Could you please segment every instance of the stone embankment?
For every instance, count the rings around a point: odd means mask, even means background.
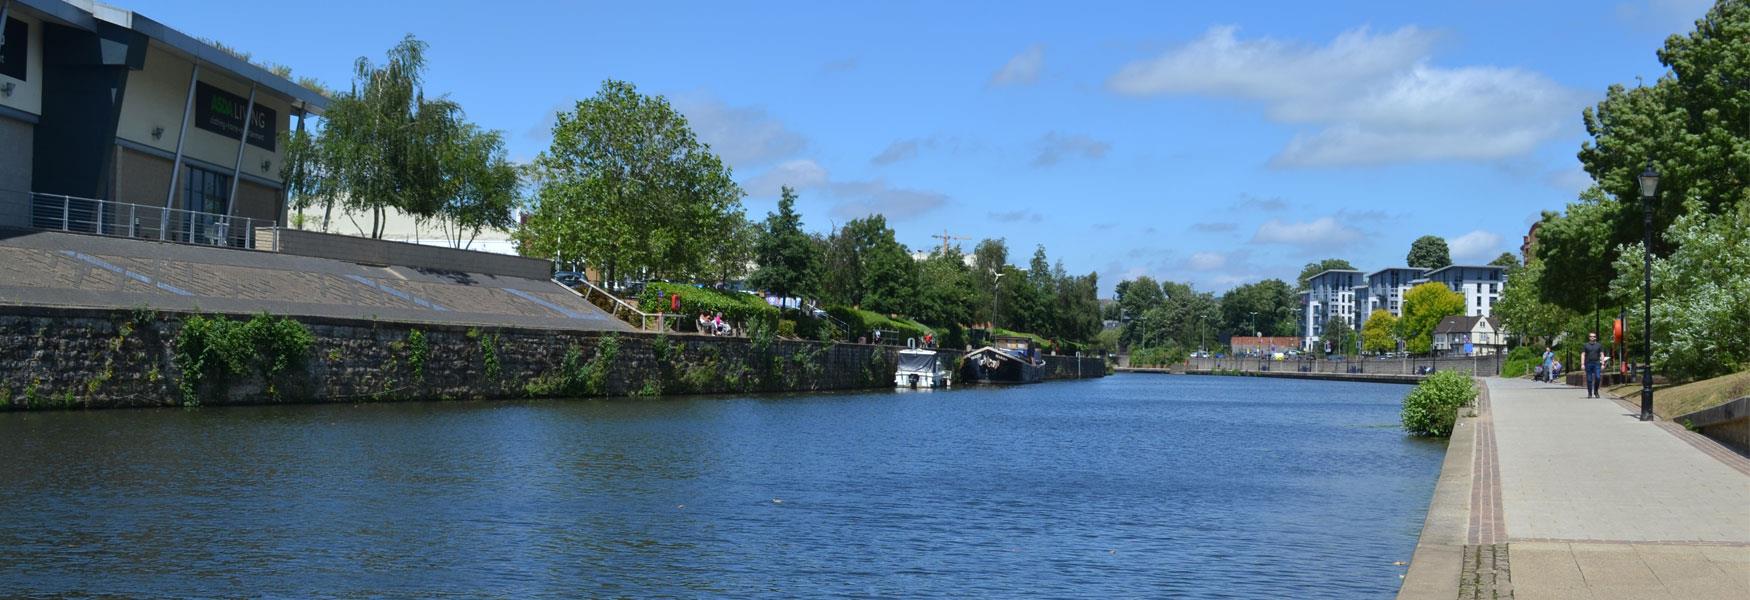
[[[735,338],[502,327],[484,327],[312,317],[297,317],[309,335],[308,352],[275,377],[265,377],[255,370],[233,375],[217,374],[210,364],[200,385],[185,386],[188,356],[179,357],[178,340],[190,313],[13,306],[0,308],[0,405],[12,409],[134,407],[191,404],[232,404],[522,398],[552,396],[605,396],[820,391],[891,387],[898,348],[892,346]],[[1104,364],[1097,358],[1047,357],[1049,380],[1104,376]],[[235,348],[232,353],[256,353],[260,348]]]

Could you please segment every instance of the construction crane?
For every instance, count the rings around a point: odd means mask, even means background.
[[[942,234],[929,236],[933,238],[942,240],[942,252],[944,255],[948,252],[950,243],[951,241],[960,240],[969,240],[972,238],[961,236],[952,236],[945,228]]]

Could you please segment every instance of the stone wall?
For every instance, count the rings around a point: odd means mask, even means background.
[[[470,327],[300,317],[314,339],[304,364],[269,382],[252,373],[196,388],[195,404],[234,404],[521,398],[547,396],[603,396],[846,390],[891,387],[898,347],[777,340],[764,345],[742,338]],[[126,407],[181,405],[187,400],[180,386],[184,374],[174,357],[176,341],[187,314],[8,307],[0,312],[0,407],[14,409]],[[1104,376],[1104,365],[1095,358],[1047,357],[1048,379],[1075,378],[1079,361],[1082,377]]]
[[[258,228],[256,235],[256,249],[280,252],[286,254],[341,260],[360,264],[389,265],[545,280],[551,275],[551,263],[545,260],[436,246],[284,228]]]

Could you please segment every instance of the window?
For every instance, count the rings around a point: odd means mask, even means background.
[[[189,166],[185,182],[182,209],[189,212],[183,213],[183,240],[194,243],[223,244],[231,232],[226,231],[224,215],[227,214],[230,177],[220,173]]]
[[[3,32],[6,43],[0,49],[0,74],[24,82],[28,75],[27,71],[29,40],[29,24],[17,19],[6,18]]]

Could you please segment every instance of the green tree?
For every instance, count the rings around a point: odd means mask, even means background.
[[[1699,379],[1730,373],[1750,367],[1750,200],[1740,200],[1736,206],[1718,215],[1696,207],[1677,218],[1668,234],[1676,249],[1668,256],[1653,259],[1653,363],[1657,369],[1676,379]],[[1616,304],[1630,306],[1631,321],[1642,319],[1644,266],[1639,246],[1629,246],[1614,264],[1619,274],[1611,286]],[[1630,338],[1641,337],[1640,327],[1630,327]]]
[[[1557,305],[1546,302],[1542,299],[1540,290],[1544,287],[1545,266],[1542,261],[1533,260],[1529,265],[1509,270],[1507,277],[1508,284],[1503,291],[1501,297],[1491,309],[1491,314],[1500,318],[1506,330],[1516,335],[1534,337],[1547,341],[1562,333],[1567,325],[1574,320],[1576,313]]]
[[[632,84],[608,79],[594,97],[577,102],[573,110],[557,114],[551,148],[535,160],[540,170],[536,200],[526,225],[518,234],[526,255],[576,257],[600,268],[609,281],[617,280],[625,274],[681,278],[703,275],[713,249],[734,229],[726,226],[739,211],[742,192],[732,179],[730,169],[697,138],[684,117],[661,96],[643,96]]]
[[[793,207],[798,196],[786,185],[782,190],[777,213],[769,213],[756,245],[756,260],[759,266],[750,279],[750,283],[755,287],[768,290],[780,297],[810,297],[818,293],[819,267],[815,244],[801,228],[801,219]]]
[[[997,304],[999,275],[1007,268],[1007,249],[1005,241],[999,238],[981,240],[974,249],[974,261],[972,269],[974,287],[978,294],[977,312],[975,318],[981,321],[993,322],[997,320],[996,309],[1001,308]]]
[[[750,273],[750,264],[755,260],[755,248],[761,232],[760,225],[748,219],[743,211],[737,208],[729,218],[720,242],[712,248],[707,260],[706,277],[711,281],[719,284],[740,280]]]
[[[1277,279],[1267,279],[1255,283],[1238,286],[1230,290],[1221,297],[1220,306],[1224,328],[1235,335],[1250,336],[1256,331],[1266,336],[1293,336],[1299,329],[1300,306],[1293,288],[1284,281]]]
[[[1367,319],[1363,325],[1361,335],[1364,351],[1375,353],[1391,352],[1396,350],[1396,340],[1395,335],[1398,319],[1387,310],[1381,309],[1373,312]]]
[[[884,216],[878,214],[860,219],[867,223],[861,228],[869,230],[864,237],[866,244],[861,254],[864,295],[861,301],[866,309],[889,314],[908,314],[912,312],[918,286],[918,265],[904,246],[897,242],[894,231],[887,227]]]
[[[1160,285],[1151,276],[1143,275],[1136,279],[1121,281],[1115,287],[1115,299],[1122,318],[1135,319],[1166,301]]]
[[[1298,289],[1305,290],[1311,277],[1328,270],[1355,270],[1354,266],[1347,260],[1335,258],[1329,258],[1323,260],[1306,264],[1303,268],[1298,279],[1299,285]]]
[[[1426,353],[1432,350],[1432,332],[1445,317],[1465,314],[1465,301],[1463,296],[1439,283],[1431,282],[1416,286],[1405,293],[1402,318],[1398,322],[1398,334],[1405,341],[1408,351],[1416,353]]]
[[[919,280],[917,301],[914,316],[923,323],[944,328],[951,328],[970,323],[977,311],[978,294],[974,287],[971,268],[965,265],[962,253],[956,248],[950,247],[947,252],[937,251],[919,264]]]
[[[1521,266],[1517,256],[1510,252],[1504,252],[1493,260],[1487,263],[1492,266],[1513,267]]]
[[[1322,340],[1329,343],[1332,353],[1347,355],[1356,354],[1359,347],[1359,340],[1352,326],[1345,320],[1339,317],[1333,317],[1328,319],[1322,331]]]
[[[295,211],[321,204],[324,212],[321,229],[328,230],[334,206],[371,213],[371,237],[381,238],[387,211],[398,210],[421,221],[438,217],[448,229],[446,236],[458,245],[482,228],[503,226],[509,223],[509,209],[518,185],[516,170],[505,161],[501,134],[468,124],[458,104],[443,97],[427,97],[423,87],[426,44],[409,35],[388,52],[387,61],[378,66],[361,57],[355,62],[353,88],[332,98],[319,125],[311,131],[300,130],[287,135],[282,173]]]
[[[1432,270],[1452,265],[1447,242],[1441,237],[1430,235],[1425,235],[1415,240],[1412,244],[1406,259],[1408,266]]]

